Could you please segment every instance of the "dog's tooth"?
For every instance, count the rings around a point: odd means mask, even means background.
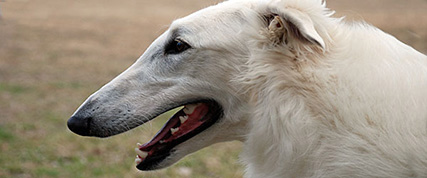
[[[179,117],[181,124],[185,122],[188,118],[188,116],[181,116]]]
[[[135,152],[143,159],[144,158],[148,155],[148,153],[139,149],[140,148],[135,148]]]
[[[142,162],[142,158],[141,160],[138,156],[136,159],[135,157],[135,161],[136,165],[140,164]]]
[[[164,140],[160,140],[159,143],[162,144],[166,142]]]
[[[171,129],[171,134],[177,133],[176,132],[180,129],[178,128],[171,128],[170,131]]]
[[[191,104],[189,105],[185,105],[184,110],[183,108],[184,113],[188,115],[193,113],[194,109],[200,104]]]
[[[137,143],[138,148],[142,147],[142,144],[141,143]]]

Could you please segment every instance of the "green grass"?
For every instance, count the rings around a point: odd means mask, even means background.
[[[0,125],[0,142],[12,141],[14,138],[13,134],[8,130],[7,129]]]
[[[28,87],[23,86],[14,84],[0,83],[0,92],[11,93],[9,94],[17,95],[27,92],[30,90]]]

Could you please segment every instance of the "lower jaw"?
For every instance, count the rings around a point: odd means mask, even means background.
[[[142,171],[147,171],[154,170],[162,168],[162,166],[160,166],[160,163],[164,161],[167,157],[169,157],[171,153],[170,152],[168,153],[148,158],[150,160],[144,160],[144,162],[149,162],[149,164],[137,164],[136,168]],[[167,164],[166,166],[168,166]]]
[[[176,146],[183,143],[191,138],[207,129],[214,124],[219,120],[223,113],[222,109],[219,104],[213,101],[209,101],[201,103],[208,106],[209,110],[203,117],[199,118],[200,122],[191,122],[191,117],[181,125],[192,128],[192,126],[187,125],[192,123],[196,125],[200,124],[200,126],[195,127],[187,133],[180,136],[175,139],[171,138],[171,137],[175,136],[170,133],[173,131],[166,132],[165,129],[170,129],[171,125],[177,124],[174,122],[179,122],[176,117],[184,116],[184,109],[178,112],[172,117],[151,141],[143,145],[139,145],[136,151],[138,155],[135,161],[139,170],[145,171],[159,169],[168,166],[166,162],[165,165],[161,165],[168,157],[172,155]],[[167,140],[167,143],[161,143],[162,139]],[[165,135],[167,136],[162,136],[161,134]],[[144,154],[141,156],[139,155]]]

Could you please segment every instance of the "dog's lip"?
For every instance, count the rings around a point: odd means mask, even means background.
[[[196,102],[189,102],[185,106],[192,105],[196,108],[193,113],[189,114],[184,111],[185,107],[172,116],[158,133],[150,141],[143,145],[138,145],[138,149],[136,147],[137,157],[135,160],[138,169],[143,170],[154,170],[156,165],[172,154],[174,147],[184,142],[213,125],[223,114],[221,106],[216,102],[212,100],[203,100]],[[187,116],[187,120],[183,123],[181,123],[183,118],[181,118]],[[175,131],[172,135],[171,129]],[[174,129],[179,128],[180,130],[176,131]]]

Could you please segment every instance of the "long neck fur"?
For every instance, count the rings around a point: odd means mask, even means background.
[[[268,45],[265,39],[260,38],[257,42],[248,64],[248,70],[244,74],[243,84],[250,95],[254,109],[251,121],[251,129],[247,137],[242,158],[247,165],[247,175],[254,177],[312,177],[353,175],[358,176],[396,176],[407,177],[427,174],[427,161],[427,153],[425,148],[420,148],[415,145],[427,146],[426,133],[427,117],[425,113],[415,113],[427,105],[427,82],[427,58],[414,50],[379,30],[366,24],[345,24],[339,19],[325,17],[314,21],[320,22],[318,28],[327,45],[325,50],[295,46],[273,47]],[[380,73],[394,70],[402,77],[411,77],[418,72],[418,77],[409,82],[404,82],[405,87],[413,87],[415,94],[407,94],[409,99],[391,102],[393,93],[369,87],[370,83],[364,83],[371,75],[380,80],[388,75]],[[402,50],[390,55],[404,55],[414,53],[417,59],[408,59],[409,62],[399,67],[402,63],[391,63],[385,71],[381,68],[384,61],[357,53],[368,50],[387,50],[395,47]],[[375,36],[377,40],[385,39],[393,44],[378,44],[383,46],[378,48],[369,44],[361,44],[357,41],[358,37],[369,34]],[[372,62],[368,60],[373,60],[371,65],[365,65],[373,68],[359,81],[352,81],[354,75],[359,75],[357,71],[365,67],[356,63]],[[393,87],[399,92],[403,92],[407,89],[392,81],[384,81],[385,86]],[[414,145],[406,147],[405,139],[423,137]],[[390,137],[402,137],[399,143],[389,143]],[[398,124],[405,118],[413,124]],[[390,165],[380,165],[388,159],[393,159]],[[410,159],[422,163],[417,165],[412,165]],[[396,152],[386,152],[391,146]],[[376,108],[376,104],[383,106],[386,109]],[[393,113],[387,113],[386,110],[397,110]],[[411,109],[410,101],[416,105]],[[416,114],[405,115],[408,111]],[[406,108],[398,110],[398,106]],[[407,72],[409,66],[412,71]],[[392,171],[402,169],[406,171]],[[404,131],[413,129],[417,131]],[[312,172],[306,170],[317,170]],[[386,132],[386,136],[381,136]]]

